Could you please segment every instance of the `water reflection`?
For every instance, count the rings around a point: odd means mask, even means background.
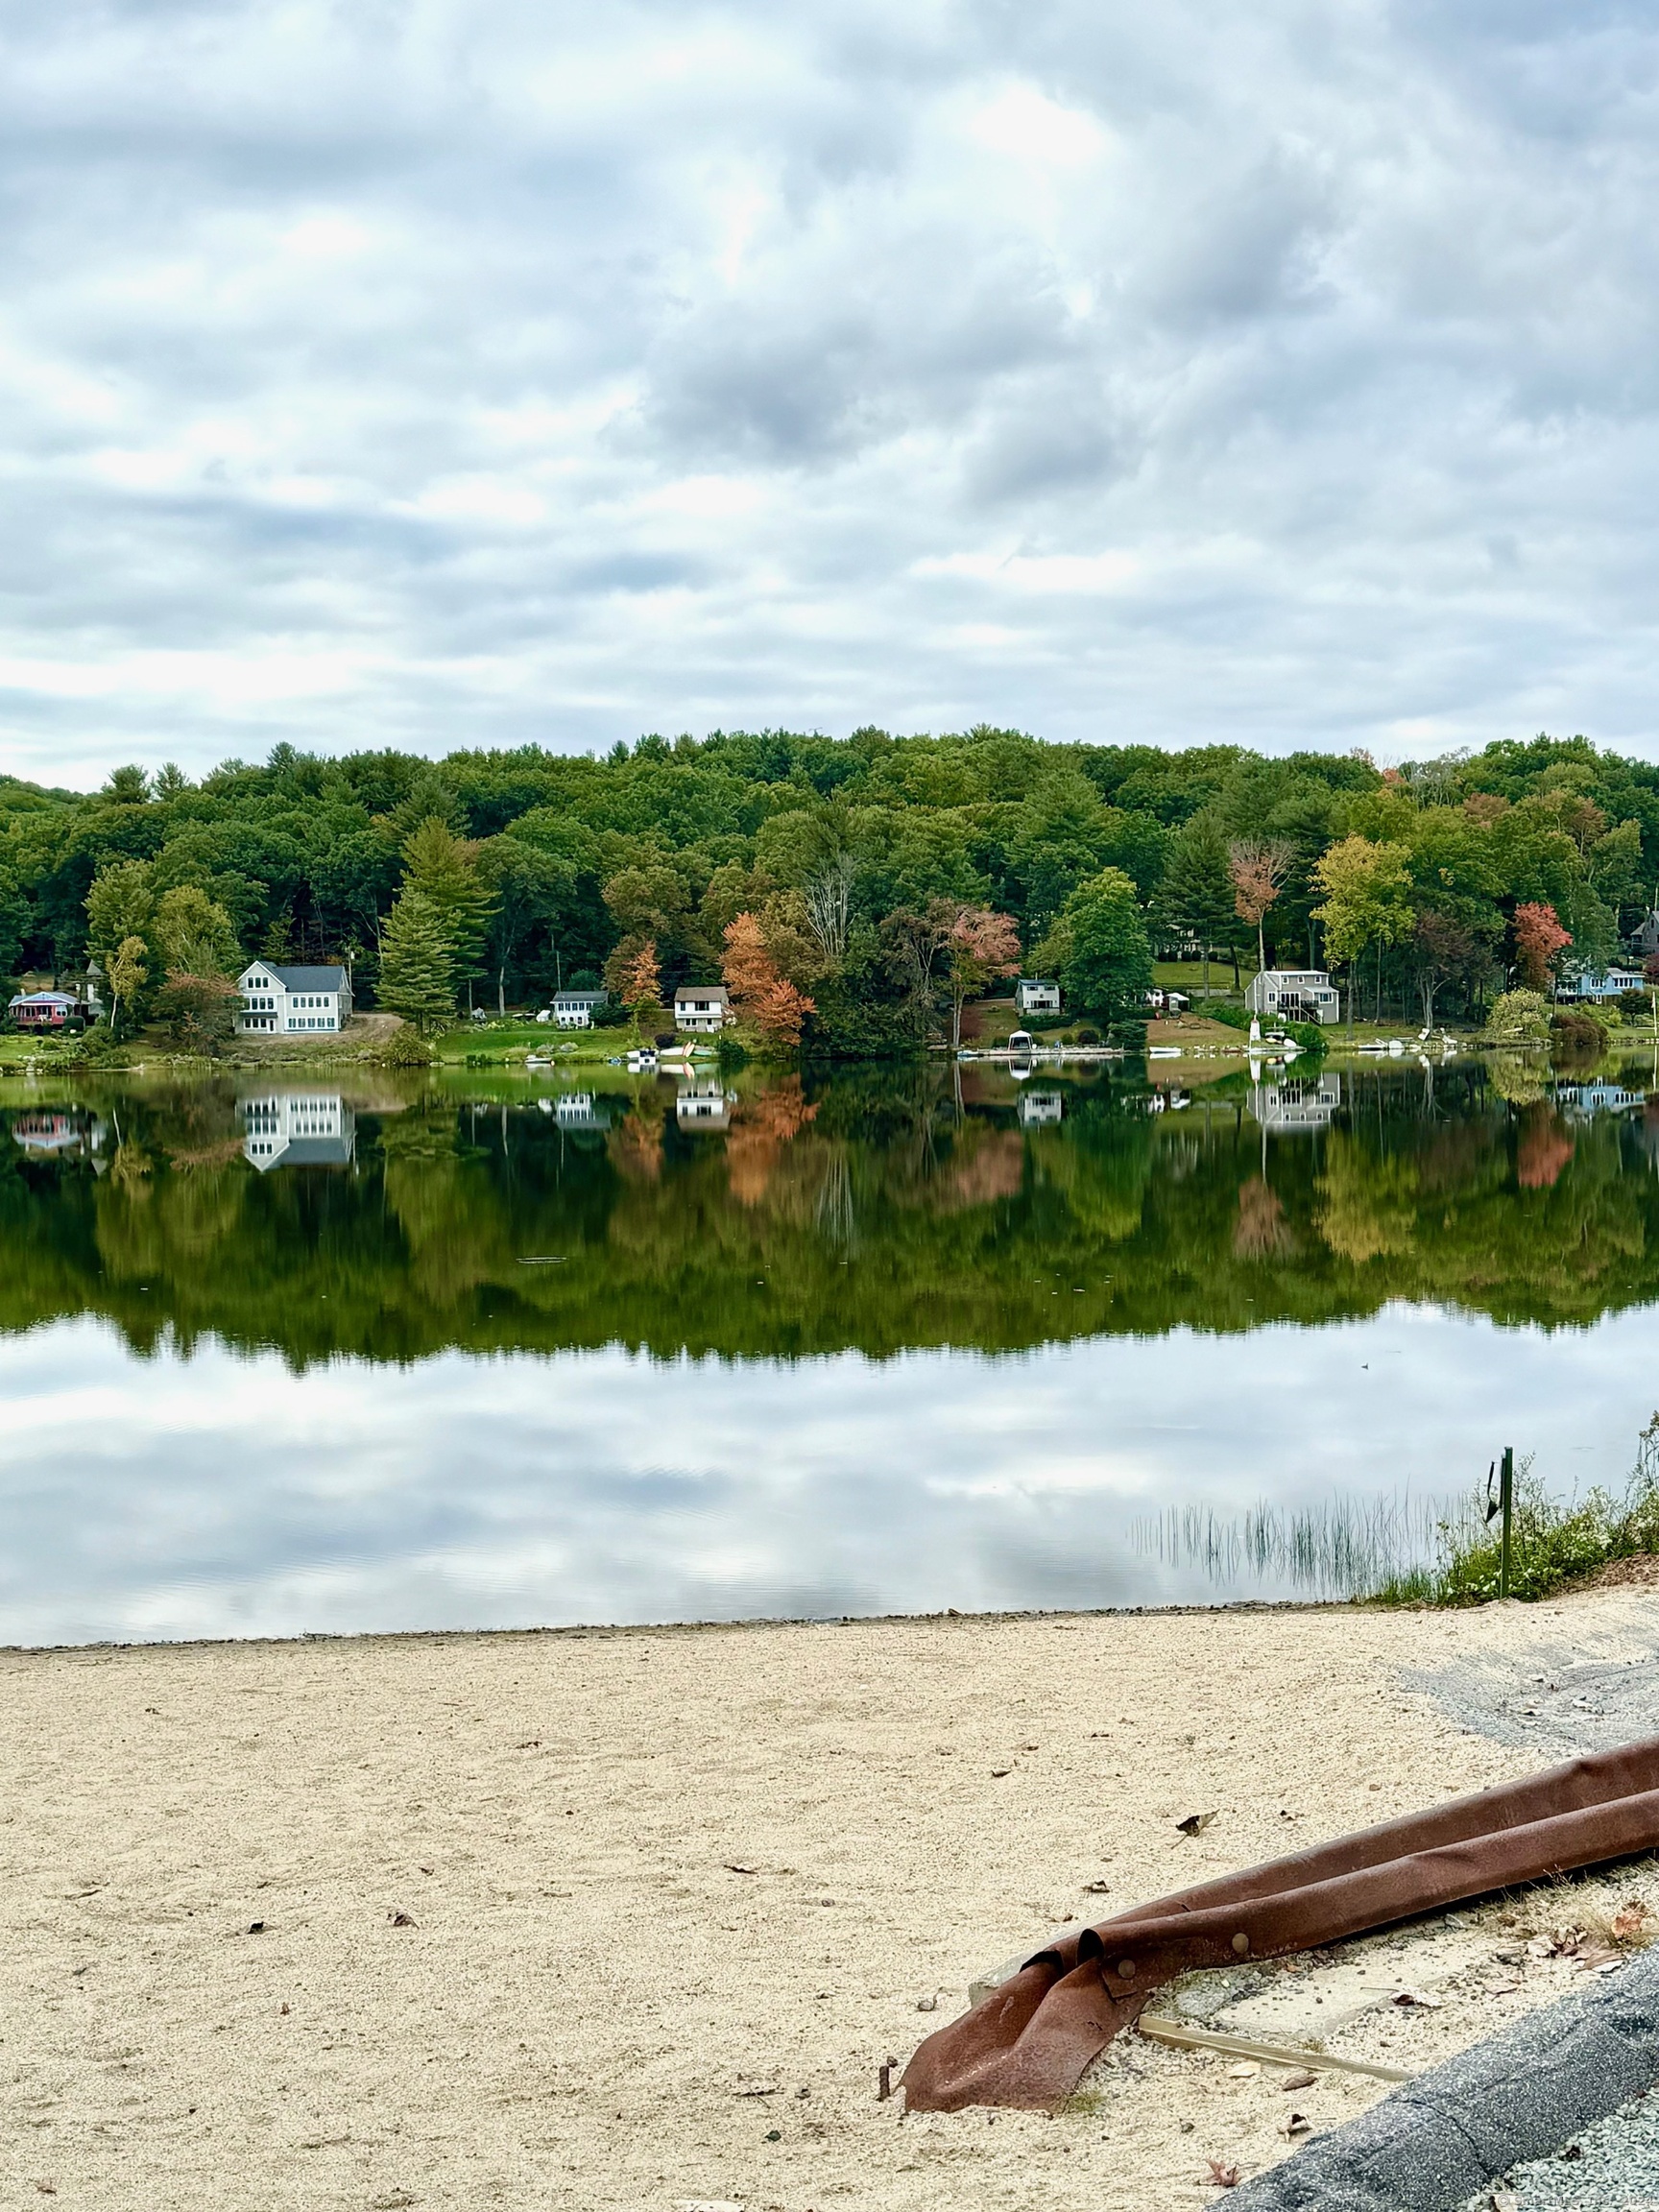
[[[1470,1481],[1504,1441],[1532,1452],[1557,1487],[1622,1479],[1655,1395],[1649,1307],[1659,1289],[1659,1105],[1633,1072],[1562,1082],[1408,1065],[1253,1083],[1242,1072],[1150,1087],[1123,1070],[1018,1084],[1002,1070],[804,1081],[593,1074],[580,1090],[528,1077],[0,1090],[0,1638],[50,1638],[1185,1600],[1339,1591],[1387,1541],[1416,1542],[1414,1514]]]

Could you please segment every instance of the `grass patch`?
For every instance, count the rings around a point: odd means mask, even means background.
[[[1615,1560],[1659,1552],[1659,1416],[1657,1412],[1641,1435],[1636,1464],[1621,1498],[1599,1487],[1565,1503],[1551,1498],[1527,1458],[1517,1468],[1512,1522],[1510,1596],[1533,1601],[1587,1577]],[[1501,1581],[1501,1521],[1488,1515],[1489,1503],[1485,1486],[1475,1489],[1438,1527],[1438,1559],[1430,1567],[1409,1569],[1376,1588],[1375,1600],[1386,1604],[1469,1605],[1497,1599]]]

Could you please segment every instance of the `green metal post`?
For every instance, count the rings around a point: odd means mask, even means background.
[[[1510,1596],[1513,1474],[1514,1456],[1512,1448],[1505,1446],[1502,1460],[1500,1500],[1502,1516],[1501,1576],[1500,1597],[1505,1599]]]

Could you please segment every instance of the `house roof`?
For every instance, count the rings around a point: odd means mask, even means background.
[[[244,971],[244,977],[255,968],[272,975],[289,992],[341,992],[349,987],[346,969],[341,965],[312,966],[288,966],[258,960]]]
[[[554,995],[553,1002],[556,1006],[562,1004],[586,1004],[602,1002],[608,998],[609,991],[603,987],[568,989],[557,991]]]
[[[33,1005],[59,1005],[73,1007],[80,1003],[72,995],[55,991],[43,991],[25,995],[21,994],[15,996],[8,1002],[11,1007]]]
[[[724,1002],[729,998],[725,985],[685,984],[678,987],[675,993],[676,1003],[683,999],[692,999]]]

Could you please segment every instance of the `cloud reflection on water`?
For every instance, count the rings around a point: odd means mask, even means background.
[[[1310,1330],[1097,1339],[1010,1358],[922,1351],[880,1364],[853,1354],[804,1362],[655,1361],[621,1351],[482,1358],[453,1352],[404,1369],[345,1360],[296,1378],[275,1355],[246,1358],[215,1346],[139,1360],[100,1321],[66,1322],[0,1342],[0,1399],[12,1414],[0,1452],[0,1641],[35,1643],[971,1609],[1155,1604],[1286,1594],[1249,1572],[1220,1590],[1199,1565],[1175,1565],[1135,1549],[1133,1526],[1172,1503],[1239,1514],[1265,1500],[1285,1507],[1464,1487],[1504,1441],[1537,1453],[1540,1471],[1558,1489],[1622,1479],[1655,1396],[1649,1318],[1626,1312],[1584,1332],[1511,1330],[1425,1308],[1394,1307],[1369,1319]]]

